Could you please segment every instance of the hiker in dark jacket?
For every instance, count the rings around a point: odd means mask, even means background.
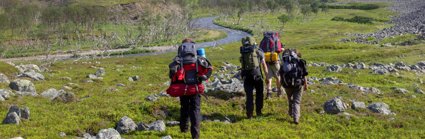
[[[266,63],[264,59],[264,54],[257,46],[253,37],[247,37],[242,39],[242,45],[240,48],[241,57],[240,60],[242,66],[241,71],[241,75],[244,81],[244,89],[246,93],[246,113],[248,118],[252,118],[253,116],[254,107],[253,90],[256,89],[256,100],[255,98],[256,112],[257,116],[262,116],[263,101],[264,97],[263,93],[264,87],[262,74],[260,65],[262,65],[266,74],[267,74],[267,68]]]
[[[181,132],[187,132],[189,129],[189,120],[191,124],[190,131],[193,139],[198,139],[200,135],[201,110],[201,94],[203,94],[205,89],[203,82],[204,81],[208,80],[212,73],[212,67],[210,62],[204,57],[198,56],[195,44],[191,39],[185,39],[179,47],[177,55],[169,66],[170,72],[169,76],[171,80],[170,86],[167,90],[167,94],[173,97],[179,97],[181,106],[180,113],[180,126]]]
[[[301,115],[300,112],[300,105],[303,91],[306,91],[308,88],[307,81],[306,77],[308,74],[307,68],[305,60],[301,59],[301,54],[295,49],[286,49],[283,53],[282,59],[282,64],[280,72],[281,78],[281,82],[286,92],[288,100],[288,114],[292,117],[295,124],[298,124]]]

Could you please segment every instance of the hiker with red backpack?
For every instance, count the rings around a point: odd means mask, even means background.
[[[272,97],[272,78],[276,79],[277,96],[280,97],[282,94],[282,88],[281,88],[279,72],[280,66],[279,62],[280,60],[279,55],[282,51],[283,50],[281,40],[280,42],[279,34],[276,32],[265,32],[263,33],[264,37],[260,44],[260,49],[264,52],[266,65],[268,70],[266,76],[267,93],[266,98],[267,99]]]
[[[205,89],[203,82],[208,80],[212,73],[212,66],[210,62],[204,57],[198,56],[195,44],[191,39],[185,39],[179,47],[178,50],[178,55],[174,58],[173,62],[169,66],[170,71],[169,74],[171,81],[170,87],[167,90],[167,94],[173,97],[179,97],[181,106],[180,113],[180,128],[181,132],[187,132],[189,129],[188,123],[190,119],[191,124],[190,131],[193,139],[198,139],[200,135],[201,110],[201,94],[203,94]]]
[[[254,88],[256,91],[256,100],[255,98],[256,112],[257,116],[262,116],[263,101],[264,97],[263,91],[264,89],[262,73],[261,64],[264,68],[264,72],[265,71],[267,75],[267,67],[264,58],[264,53],[256,47],[257,45],[253,37],[247,37],[242,39],[242,45],[240,48],[241,58],[240,56],[241,68],[241,76],[244,82],[244,88],[246,95],[246,114],[248,118],[253,118],[254,104],[253,94]]]
[[[288,114],[292,117],[295,124],[299,124],[300,112],[300,105],[303,91],[306,91],[308,88],[307,81],[306,77],[308,74],[307,68],[305,60],[301,59],[301,54],[295,49],[286,49],[283,53],[282,58],[282,62],[281,67],[279,72],[281,77],[281,84],[285,89],[288,99],[289,108],[288,109]]]

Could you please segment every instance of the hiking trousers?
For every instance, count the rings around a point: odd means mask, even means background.
[[[292,117],[294,118],[294,122],[298,123],[300,116],[301,116],[300,111],[300,105],[302,97],[302,91],[303,87],[301,86],[296,86],[298,87],[285,88],[285,89],[287,96],[289,105],[288,114]]]
[[[195,95],[185,96],[181,96],[180,99],[181,108],[180,111],[180,126],[181,132],[187,132],[188,128],[188,123],[190,120],[191,125],[190,127],[190,131],[193,139],[199,139],[200,133],[201,112],[200,110],[201,104],[201,97],[200,93]]]
[[[256,91],[255,106],[256,104],[256,112],[257,116],[258,116],[262,115],[263,101],[264,96],[263,94],[264,86],[263,81],[261,77],[259,77],[255,79],[254,78],[253,76],[245,76],[244,85],[244,89],[246,93],[246,106],[247,114],[248,118],[251,118],[253,114],[254,106],[253,90],[255,89]]]

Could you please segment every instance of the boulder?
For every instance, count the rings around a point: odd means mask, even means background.
[[[126,116],[122,117],[119,121],[116,126],[116,129],[119,133],[124,134],[129,133],[136,130],[137,128],[137,126],[135,122],[130,118]]]
[[[12,90],[16,91],[17,94],[22,95],[26,95],[37,96],[36,90],[34,85],[31,81],[23,79],[19,79],[12,81],[9,85],[9,86]]]
[[[6,117],[3,121],[3,124],[14,124],[19,125],[20,121],[20,116],[15,112],[11,112],[13,113],[8,113]]]
[[[364,102],[354,101],[352,101],[352,103],[351,108],[355,110],[364,109],[366,109],[366,106]]]
[[[112,128],[108,128],[110,129],[101,129],[98,133],[96,137],[98,139],[121,139],[121,137],[118,131]]]
[[[66,133],[64,132],[60,132],[59,135],[61,137],[66,137]]]
[[[391,110],[390,110],[388,105],[387,104],[382,102],[377,102],[379,103],[373,103],[368,106],[369,107],[367,108],[373,112],[382,114],[387,115],[392,114]]]
[[[27,77],[37,81],[44,80],[45,80],[45,77],[40,73],[33,71],[35,70],[29,70],[31,71],[27,71],[18,75],[18,77]]]
[[[0,102],[1,102],[5,101],[5,97],[4,99],[1,95],[0,98]]]
[[[42,93],[41,94],[42,97],[47,98],[51,100],[52,100],[59,96],[60,92],[59,94],[59,91],[53,88],[51,88],[47,90]]]
[[[342,100],[338,97],[334,98],[326,102],[325,103],[323,106],[326,113],[333,114],[337,114],[341,112],[344,112],[346,109],[346,107]]]
[[[9,138],[12,139],[25,139],[22,137],[15,137],[13,138]]]
[[[151,130],[163,132],[166,130],[166,126],[164,122],[165,121],[159,120],[157,121],[156,121],[150,124],[149,126],[149,130]]]
[[[0,74],[0,83],[4,83],[9,84],[10,82],[8,78],[5,74],[1,73]]]
[[[11,113],[16,113],[20,118],[21,119],[26,119],[26,120],[30,119],[30,111],[28,107],[21,108],[17,107],[19,106],[14,105],[10,106],[7,114],[7,115]]]

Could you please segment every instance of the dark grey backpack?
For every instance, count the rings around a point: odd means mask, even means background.
[[[303,60],[298,57],[296,53],[292,50],[285,50],[282,56],[282,60],[281,67],[279,72],[281,77],[281,83],[283,87],[296,87],[304,84],[303,69],[304,65],[302,64],[304,63]]]
[[[196,47],[194,43],[184,43],[179,47],[178,52],[178,57],[179,57],[183,60],[183,64],[187,64],[196,63],[197,57]]]

